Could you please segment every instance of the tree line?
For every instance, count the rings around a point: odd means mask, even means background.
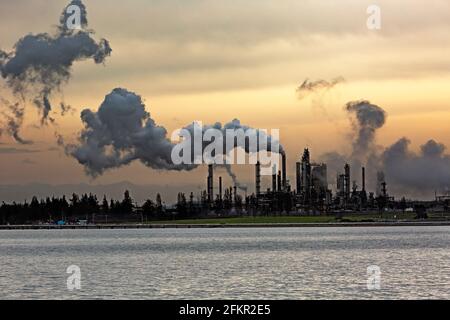
[[[116,217],[126,218],[132,215],[138,215],[150,219],[161,218],[164,212],[163,202],[160,194],[157,194],[155,201],[149,199],[145,201],[142,207],[139,207],[132,198],[129,191],[125,191],[123,199],[121,200],[107,199],[105,195],[101,201],[93,194],[83,194],[80,196],[74,193],[68,200],[66,196],[58,197],[47,197],[44,199],[39,199],[34,196],[30,202],[19,203],[15,202],[9,204],[2,202],[0,209],[0,223],[4,225],[7,224],[24,224],[40,222],[45,223],[53,223],[59,221],[73,222],[83,219],[91,219],[96,215],[104,215],[109,216],[113,219]]]

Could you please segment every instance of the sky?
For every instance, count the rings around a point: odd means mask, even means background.
[[[377,132],[376,143],[385,148],[404,136],[411,140],[411,149],[416,151],[431,138],[450,147],[450,32],[450,2],[445,0],[380,0],[375,2],[381,9],[381,30],[367,29],[367,8],[375,1],[355,0],[330,1],[326,0],[83,0],[88,10],[89,28],[94,29],[96,39],[107,38],[113,51],[103,64],[96,64],[89,60],[75,62],[71,68],[72,78],[51,99],[69,104],[75,109],[65,116],[55,115],[55,124],[40,126],[40,116],[31,104],[27,106],[22,136],[35,142],[25,146],[18,144],[5,134],[0,137],[0,184],[27,184],[35,182],[53,184],[74,184],[79,183],[106,184],[127,181],[138,184],[171,185],[204,185],[205,167],[189,172],[168,172],[151,169],[138,162],[122,168],[111,170],[94,179],[86,175],[82,166],[56,145],[55,131],[74,144],[83,125],[79,113],[87,107],[95,112],[110,91],[120,86],[141,95],[152,118],[170,132],[194,121],[227,123],[237,117],[244,124],[257,128],[280,129],[281,142],[287,151],[290,181],[294,184],[295,164],[305,147],[310,147],[314,159],[329,151],[348,152],[351,145],[349,136],[351,125],[344,107],[347,102],[364,99],[383,108],[388,114],[386,125]],[[54,32],[62,10],[69,2],[58,0],[0,0],[0,49],[9,52],[20,38],[30,33]],[[295,89],[305,80],[329,80],[342,76],[347,81],[320,95],[299,100]],[[252,186],[254,169],[245,166],[235,169],[242,181]],[[0,95],[11,98],[8,89],[0,77]],[[333,172],[329,178],[333,182]]]

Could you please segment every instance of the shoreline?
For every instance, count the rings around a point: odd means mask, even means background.
[[[62,226],[54,225],[0,225],[0,231],[11,230],[82,230],[123,229],[121,230],[130,229],[190,229],[235,228],[302,228],[325,227],[397,227],[420,226],[450,226],[450,221],[410,222],[404,221],[402,222],[359,222],[325,223],[265,223],[217,224],[130,224],[109,224],[87,225],[66,225]]]

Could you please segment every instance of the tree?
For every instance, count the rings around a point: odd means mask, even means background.
[[[148,199],[149,200],[146,200],[142,207],[142,211],[144,216],[149,217],[154,217],[156,212],[156,208],[154,203],[152,200]]]
[[[124,198],[121,204],[121,208],[123,213],[126,214],[131,214],[133,211],[133,199],[132,199],[128,190],[126,190],[124,194]]]
[[[106,196],[104,196],[101,207],[101,212],[104,214],[108,214],[109,212],[109,206],[108,202],[106,198]]]
[[[178,194],[177,209],[178,213],[182,216],[186,216],[187,214],[187,201],[184,193],[180,193]]]

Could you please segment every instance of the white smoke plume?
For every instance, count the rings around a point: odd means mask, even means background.
[[[102,174],[107,170],[121,167],[129,164],[134,161],[139,161],[150,168],[164,170],[191,170],[197,168],[196,164],[183,164],[175,165],[172,160],[172,150],[176,145],[169,140],[166,128],[158,126],[147,111],[142,99],[139,95],[122,88],[117,88],[108,94],[96,113],[86,108],[80,115],[85,127],[80,133],[78,144],[64,144],[62,137],[58,138],[59,144],[64,145],[66,153],[78,160],[84,167],[88,175],[95,177]],[[228,129],[241,129],[246,130],[251,128],[243,125],[236,119],[222,126],[219,122],[213,125],[202,126],[204,131],[210,128],[214,128],[224,132]],[[196,126],[192,124],[184,128],[193,135]],[[268,143],[267,151],[270,151],[271,137],[265,136]],[[255,152],[260,150],[252,150],[246,143],[246,152]],[[207,146],[208,142],[204,142],[203,149]]]
[[[75,5],[80,8],[81,16],[81,29],[68,29],[66,22],[68,15],[65,8],[60,18],[60,22],[56,34],[52,35],[48,33],[32,34],[27,35],[18,41],[11,52],[0,51],[0,74],[15,95],[21,97],[29,97],[42,114],[42,125],[52,120],[49,115],[52,108],[50,100],[52,93],[61,89],[61,86],[71,78],[71,69],[75,61],[91,59],[97,64],[102,64],[112,51],[108,41],[102,38],[98,43],[92,37],[93,31],[86,29],[88,24],[86,8],[81,0],[72,0],[69,5]]]
[[[233,182],[233,185],[237,187],[239,190],[244,191],[244,192],[248,190],[248,187],[244,185],[240,182],[239,181],[236,174],[233,171],[231,165],[227,164],[222,164],[224,165],[218,165],[218,167],[224,167],[228,175],[229,175]]]

